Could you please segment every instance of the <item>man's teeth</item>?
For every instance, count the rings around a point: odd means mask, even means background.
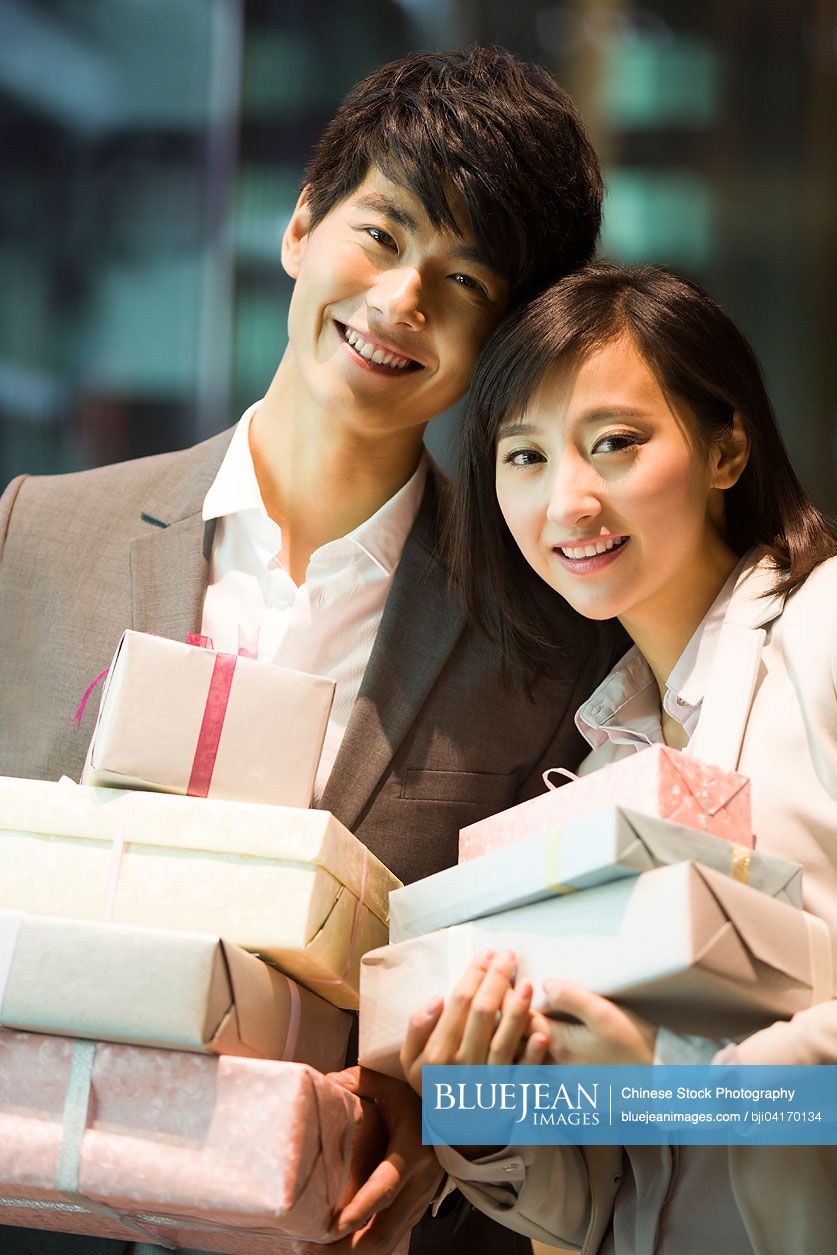
[[[571,559],[578,559],[595,556],[609,551],[624,544],[627,538],[623,537],[616,539],[610,539],[606,541],[590,543],[577,547],[561,547],[562,554]]]
[[[357,332],[349,327],[344,327],[344,336],[348,343],[364,358],[376,364],[383,365],[395,369],[403,369],[411,364],[411,359],[403,357],[397,354],[376,347],[367,341]]]

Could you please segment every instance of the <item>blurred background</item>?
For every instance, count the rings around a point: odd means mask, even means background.
[[[757,348],[789,447],[803,479],[820,506],[837,513],[837,422],[835,418],[835,56],[835,0],[513,0],[106,0],[0,0],[0,486],[19,471],[60,472],[187,445],[221,430],[264,392],[284,347],[289,285],[279,265],[279,240],[293,206],[306,154],[346,90],[374,66],[418,48],[497,42],[549,68],[574,96],[602,158],[608,187],[602,253],[618,260],[660,260],[697,278],[732,314]],[[450,418],[433,425],[430,447],[446,463]]]

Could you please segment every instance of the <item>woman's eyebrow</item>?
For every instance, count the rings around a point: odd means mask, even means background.
[[[647,416],[647,411],[640,408],[625,406],[605,406],[595,408],[583,414],[579,421],[586,423],[601,421],[609,421],[613,419],[639,419]]]
[[[521,435],[527,435],[531,434],[537,430],[537,425],[525,419],[519,419],[515,420],[510,420],[501,424],[498,430],[497,439]]]

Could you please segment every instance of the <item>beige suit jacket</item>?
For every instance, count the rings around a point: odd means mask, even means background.
[[[322,801],[403,880],[415,880],[456,862],[458,828],[541,790],[540,771],[559,762],[578,763],[585,748],[573,725],[574,707],[597,678],[585,624],[565,614],[566,669],[563,678],[538,684],[535,700],[502,684],[495,649],[468,627],[448,591],[447,571],[438,554],[440,532],[448,510],[449,488],[439,470],[432,468],[418,517],[404,549],[352,716]],[[90,681],[107,666],[126,626],[179,639],[200,628],[214,526],[201,520],[202,503],[231,437],[228,432],[190,449],[76,474],[13,480],[0,502],[0,773],[38,778],[79,777],[99,701],[99,690],[88,704],[80,733],[68,723]]]

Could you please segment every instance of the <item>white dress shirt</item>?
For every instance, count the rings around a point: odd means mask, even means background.
[[[348,534],[313,551],[303,584],[297,586],[278,558],[282,545],[281,527],[268,516],[260,493],[249,444],[249,427],[259,402],[244,413],[202,507],[203,520],[217,519],[201,630],[219,650],[236,653],[241,643],[261,660],[335,680],[335,696],[314,786],[314,805],[320,800],[338,752],[368,662],[401,553],[421,504],[427,469],[425,456],[408,482],[373,515]]]

